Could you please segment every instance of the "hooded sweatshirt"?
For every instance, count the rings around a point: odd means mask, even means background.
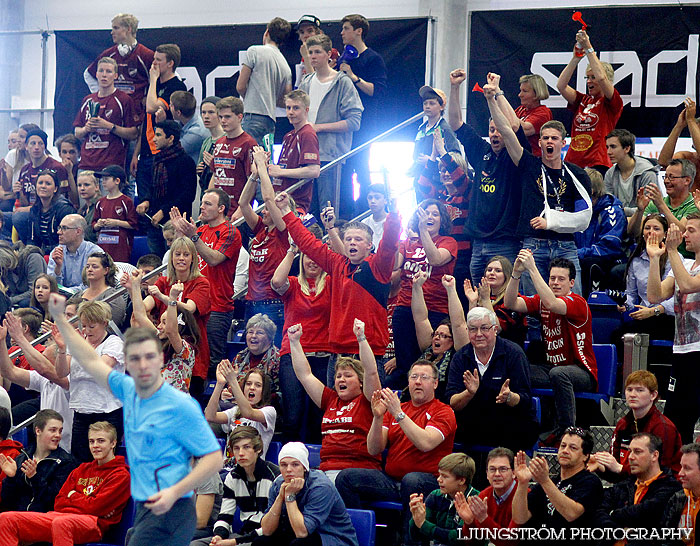
[[[593,205],[593,212],[591,220],[587,228],[583,231],[574,233],[579,259],[594,257],[604,258],[612,260],[624,258],[622,241],[627,229],[627,221],[620,202],[614,195],[604,194]]]
[[[624,208],[625,215],[629,217],[633,215],[637,209],[636,200],[636,195],[639,188],[643,187],[650,183],[657,183],[657,173],[658,169],[648,160],[639,156],[634,156],[635,166],[631,176],[626,180],[622,180],[620,169],[617,164],[613,165],[606,173],[604,177],[605,192],[615,196],[620,200]]]
[[[54,510],[58,512],[98,516],[97,523],[103,534],[109,526],[119,523],[123,511],[130,497],[130,472],[123,456],[117,456],[100,467],[95,460],[82,464],[69,475],[55,499]],[[68,496],[71,491],[76,491],[72,495]]]

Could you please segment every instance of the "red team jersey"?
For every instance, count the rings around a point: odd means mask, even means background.
[[[238,200],[251,170],[252,158],[252,148],[257,145],[255,138],[244,132],[236,138],[221,137],[216,142],[213,153],[213,178],[215,187],[222,189],[231,197],[231,207],[234,212],[238,206]]]
[[[431,266],[428,262],[420,237],[413,237],[400,242],[399,253],[403,257],[404,261],[401,272],[401,285],[396,305],[410,307],[412,292],[412,277],[419,270],[424,270],[429,273],[429,277],[423,286],[424,296],[428,310],[443,313],[448,313],[447,293],[441,282],[442,276],[446,274],[450,275],[454,272],[455,261],[458,251],[457,243],[451,236],[438,236],[433,241],[438,249],[443,248],[447,249],[453,258],[442,266]]]
[[[34,204],[36,200],[36,181],[38,177],[38,173],[44,170],[52,170],[56,171],[60,184],[61,191],[65,193],[69,192],[68,175],[66,170],[60,162],[48,156],[38,167],[33,167],[31,161],[23,166],[20,171],[18,180],[21,186],[21,192],[28,202],[30,206]]]
[[[104,218],[115,219],[128,222],[132,229],[126,229],[122,227],[107,227],[96,231],[98,245],[108,253],[114,261],[123,262],[129,262],[133,243],[134,231],[138,226],[138,218],[133,200],[129,196],[122,195],[113,199],[106,197],[100,198],[96,205],[92,223],[93,227],[98,220]]]
[[[327,274],[323,289],[319,294],[312,292],[308,295],[303,293],[297,277],[288,277],[289,289],[280,297],[284,303],[284,333],[279,356],[290,353],[290,348],[287,333],[288,327],[295,324],[302,324],[301,344],[306,352],[330,352],[328,336],[328,326],[330,319],[331,293],[331,278]],[[314,279],[309,279],[309,287],[314,288]]]
[[[606,142],[605,137],[614,129],[623,109],[623,102],[618,91],[614,90],[613,97],[609,100],[602,94],[596,97],[576,92],[576,100],[572,103],[568,104],[567,108],[575,114],[572,121],[571,140],[565,160],[575,164],[583,168],[598,165],[613,166],[606,152]]]
[[[516,115],[521,121],[531,123],[535,131],[532,135],[527,138],[530,145],[532,154],[537,157],[541,157],[541,150],[539,144],[539,140],[540,130],[543,124],[552,119],[552,114],[550,109],[543,105],[538,106],[532,109],[529,109],[521,105],[514,110]]]
[[[389,451],[387,457],[385,470],[388,475],[397,480],[401,480],[408,472],[422,471],[438,476],[438,464],[443,457],[452,453],[456,428],[456,418],[452,408],[436,399],[417,407],[411,401],[400,404],[402,411],[417,425],[423,429],[430,427],[438,430],[444,439],[438,446],[428,452],[424,452],[418,449],[405,434],[392,415],[387,411],[384,417],[383,428],[388,429],[388,443]]]
[[[558,299],[565,301],[567,308],[566,315],[560,315],[552,312],[541,304],[540,295],[528,296],[521,296],[526,303],[528,314],[539,313],[541,320],[543,337],[546,344],[546,353],[547,363],[551,365],[578,365],[586,369],[593,377],[597,385],[597,365],[593,349],[592,330],[592,316],[585,299],[579,295],[571,293]]]
[[[373,418],[370,404],[363,394],[347,402],[342,401],[334,389],[325,387],[322,395],[321,408],[324,412],[321,425],[322,435],[321,460],[320,469],[324,471],[331,470],[339,470],[347,468],[363,468],[381,470],[381,455],[372,456],[367,451],[367,437]]]
[[[117,90],[105,97],[99,97],[96,92],[85,97],[73,123],[73,127],[84,127],[90,118],[90,106],[95,103],[99,104],[99,111],[98,116],[107,121],[121,127],[134,127],[139,125],[139,115],[137,109],[133,105],[132,99],[124,92]],[[95,132],[90,132],[82,143],[81,148],[80,169],[98,171],[109,165],[125,166],[127,142],[107,129],[99,129]]]
[[[250,301],[259,301],[273,299],[279,299],[279,294],[272,289],[270,282],[277,267],[283,259],[289,247],[289,241],[287,231],[279,231],[276,227],[268,231],[260,217],[257,224],[253,230],[255,237],[250,244],[249,281],[246,299]]]
[[[227,259],[215,266],[210,265],[199,255],[199,271],[210,281],[211,295],[211,311],[222,312],[232,311],[234,307],[233,299],[234,291],[233,284],[238,258],[242,243],[241,233],[230,221],[226,220],[213,228],[206,224],[199,227],[197,231],[202,241],[209,247],[225,255]]]
[[[288,132],[284,137],[281,152],[277,163],[281,168],[292,169],[309,165],[320,165],[319,144],[317,135],[311,124],[306,124],[301,129]],[[308,183],[291,194],[297,206],[305,211],[309,210],[313,193],[313,183]],[[300,179],[279,177],[271,180],[276,192],[285,190]]]
[[[119,53],[117,44],[102,52],[92,64],[87,69],[92,76],[96,77],[98,60],[104,57],[112,57],[118,64],[118,76],[115,82],[115,88],[131,96],[134,103],[135,111],[138,116],[139,124],[145,112],[143,100],[149,85],[149,71],[154,59],[154,52],[142,44],[137,44],[135,48],[124,57]]]

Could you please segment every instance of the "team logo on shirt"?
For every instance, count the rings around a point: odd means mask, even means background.
[[[119,207],[115,208],[115,213],[119,215],[121,215],[123,211],[123,209],[122,207]]]
[[[134,77],[137,75],[138,71],[138,69],[136,68],[129,68],[128,72],[129,74],[129,76]]]

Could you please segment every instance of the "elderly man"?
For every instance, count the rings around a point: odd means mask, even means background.
[[[663,512],[669,500],[681,487],[669,469],[660,467],[660,458],[663,447],[660,438],[648,432],[641,432],[634,435],[629,446],[629,463],[631,476],[607,489],[597,513],[595,527],[630,528],[640,528],[655,529],[661,527]],[[628,541],[629,545],[645,543],[638,541]]]
[[[70,214],[63,218],[58,227],[58,233],[59,245],[51,252],[48,264],[47,273],[56,278],[57,282],[67,288],[77,290],[85,288],[82,278],[83,269],[89,256],[96,252],[103,252],[99,246],[84,239],[84,235],[87,228],[86,220],[80,214]]]
[[[456,413],[458,420],[458,440],[465,443],[496,446],[500,444],[516,450],[531,448],[537,434],[530,390],[529,365],[523,349],[514,342],[498,337],[498,319],[493,311],[482,307],[475,307],[467,314],[467,326],[470,342],[455,353],[450,365],[445,399]]]
[[[434,364],[426,360],[417,360],[408,371],[410,401],[401,403],[395,392],[388,388],[374,392],[371,400],[373,419],[367,439],[368,452],[372,455],[379,454],[388,446],[385,471],[366,469],[345,469],[337,476],[335,484],[348,508],[362,508],[362,500],[401,501],[403,506],[405,542],[411,544],[408,527],[411,514],[409,510],[410,494],[421,493],[425,496],[437,488],[438,465],[442,458],[452,452],[456,423],[454,413],[450,407],[434,398],[438,382],[438,373]]]

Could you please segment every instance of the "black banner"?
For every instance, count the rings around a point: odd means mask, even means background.
[[[261,44],[266,25],[228,25],[230,26],[176,27],[138,30],[138,41],[153,49],[161,43],[178,43],[182,52],[182,61],[178,72],[198,100],[208,95],[237,96],[235,89],[240,52],[245,52],[250,45]],[[427,36],[427,18],[383,20],[372,21],[367,43],[382,56],[387,66],[389,81],[388,91],[382,107],[381,128],[386,129],[412,116],[423,108],[417,91],[424,82],[426,64],[425,47]],[[73,131],[72,123],[83,97],[90,92],[83,78],[84,69],[104,50],[112,45],[108,30],[56,31],[56,83],[54,107],[54,134],[58,136]],[[290,64],[294,78],[294,65],[300,61],[299,42],[294,31],[287,42],[280,49]],[[331,38],[335,47],[342,52],[339,22],[322,23],[323,29]],[[280,142],[284,133],[291,129],[285,117],[278,120],[276,141]],[[393,135],[395,140],[414,139],[416,127],[410,127]]]
[[[700,7],[670,6],[650,7],[584,8],[581,15],[589,28],[590,41],[601,59],[612,64],[616,72],[616,87],[622,96],[625,106],[617,127],[628,129],[640,137],[667,136],[675,122],[685,96],[697,97],[698,83],[698,37],[700,33]],[[565,108],[565,102],[556,90],[557,77],[571,58],[576,33],[582,25],[572,20],[573,9],[546,9],[472,12],[468,88],[468,122],[485,135],[488,119],[488,108],[480,93],[470,91],[476,82],[484,85],[488,71],[501,74],[501,86],[512,106],[518,107],[518,80],[521,75],[535,73],[543,76],[550,87],[551,97],[544,103],[551,108],[555,117],[570,127],[571,115]],[[586,63],[585,58],[569,84],[581,91],[585,89],[584,80]]]

